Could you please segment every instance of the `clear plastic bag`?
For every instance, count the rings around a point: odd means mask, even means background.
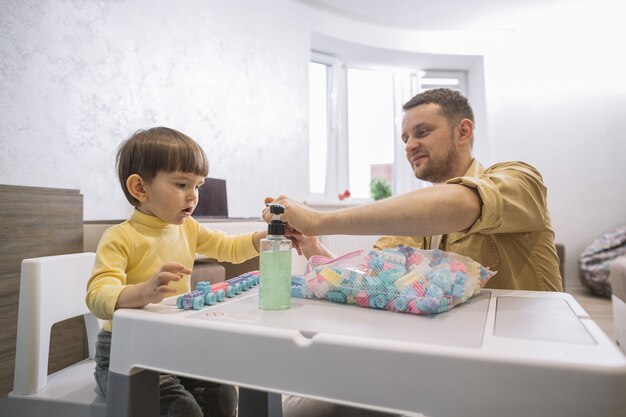
[[[365,307],[417,314],[432,314],[444,312],[459,304],[464,302],[477,293],[495,273],[482,266],[471,258],[439,250],[423,250],[405,246],[390,249],[378,250],[361,250],[352,252],[335,259],[316,256],[310,258],[304,277],[292,276],[292,296],[297,298],[322,299],[340,303],[357,304]]]

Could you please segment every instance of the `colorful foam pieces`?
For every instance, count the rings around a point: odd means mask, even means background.
[[[351,252],[350,263],[342,258],[309,268],[311,272],[303,276],[292,276],[292,296],[297,297],[328,300],[333,302],[357,304],[365,307],[417,314],[434,314],[444,312],[465,301],[478,292],[491,276],[495,274],[469,258],[439,250],[423,250],[402,246],[393,249],[361,251],[355,255]]]

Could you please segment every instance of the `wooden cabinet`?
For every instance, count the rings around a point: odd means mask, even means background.
[[[78,190],[58,189],[7,185],[0,185],[0,330],[0,398],[5,397],[8,392],[12,390],[14,367],[21,261],[28,258],[82,252],[83,248],[83,198]],[[49,369],[50,373],[87,357],[87,345],[83,317],[78,317],[55,325],[52,330]]]

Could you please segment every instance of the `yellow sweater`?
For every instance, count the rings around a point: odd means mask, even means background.
[[[486,169],[474,160],[465,176],[450,179],[447,184],[459,184],[476,189],[482,201],[482,214],[469,230],[453,233],[443,236],[439,249],[467,256],[498,273],[486,283],[486,288],[555,291],[563,291],[550,216],[547,207],[547,191],[541,176],[535,168],[522,162],[509,162],[496,164]],[[375,245],[378,249],[394,247],[400,244],[425,249],[431,249],[431,237],[382,237]]]
[[[192,269],[196,253],[222,261],[238,263],[259,255],[252,242],[253,233],[229,236],[220,231],[207,229],[192,218],[188,219],[181,225],[168,224],[153,216],[147,215],[136,210],[130,219],[106,230],[98,245],[94,267],[87,288],[86,303],[95,316],[106,321],[103,330],[111,331],[111,321],[119,295],[126,286],[141,283],[153,277],[165,263],[177,262]],[[181,280],[170,284],[180,295],[190,291],[190,277],[186,276]]]

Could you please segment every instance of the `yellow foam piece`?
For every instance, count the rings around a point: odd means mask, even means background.
[[[342,279],[342,277],[334,271],[332,269],[324,268],[319,274],[332,284],[336,286],[338,286]]]
[[[398,290],[403,291],[410,286],[419,279],[422,274],[421,271],[417,270],[413,270],[396,281],[395,285]]]

